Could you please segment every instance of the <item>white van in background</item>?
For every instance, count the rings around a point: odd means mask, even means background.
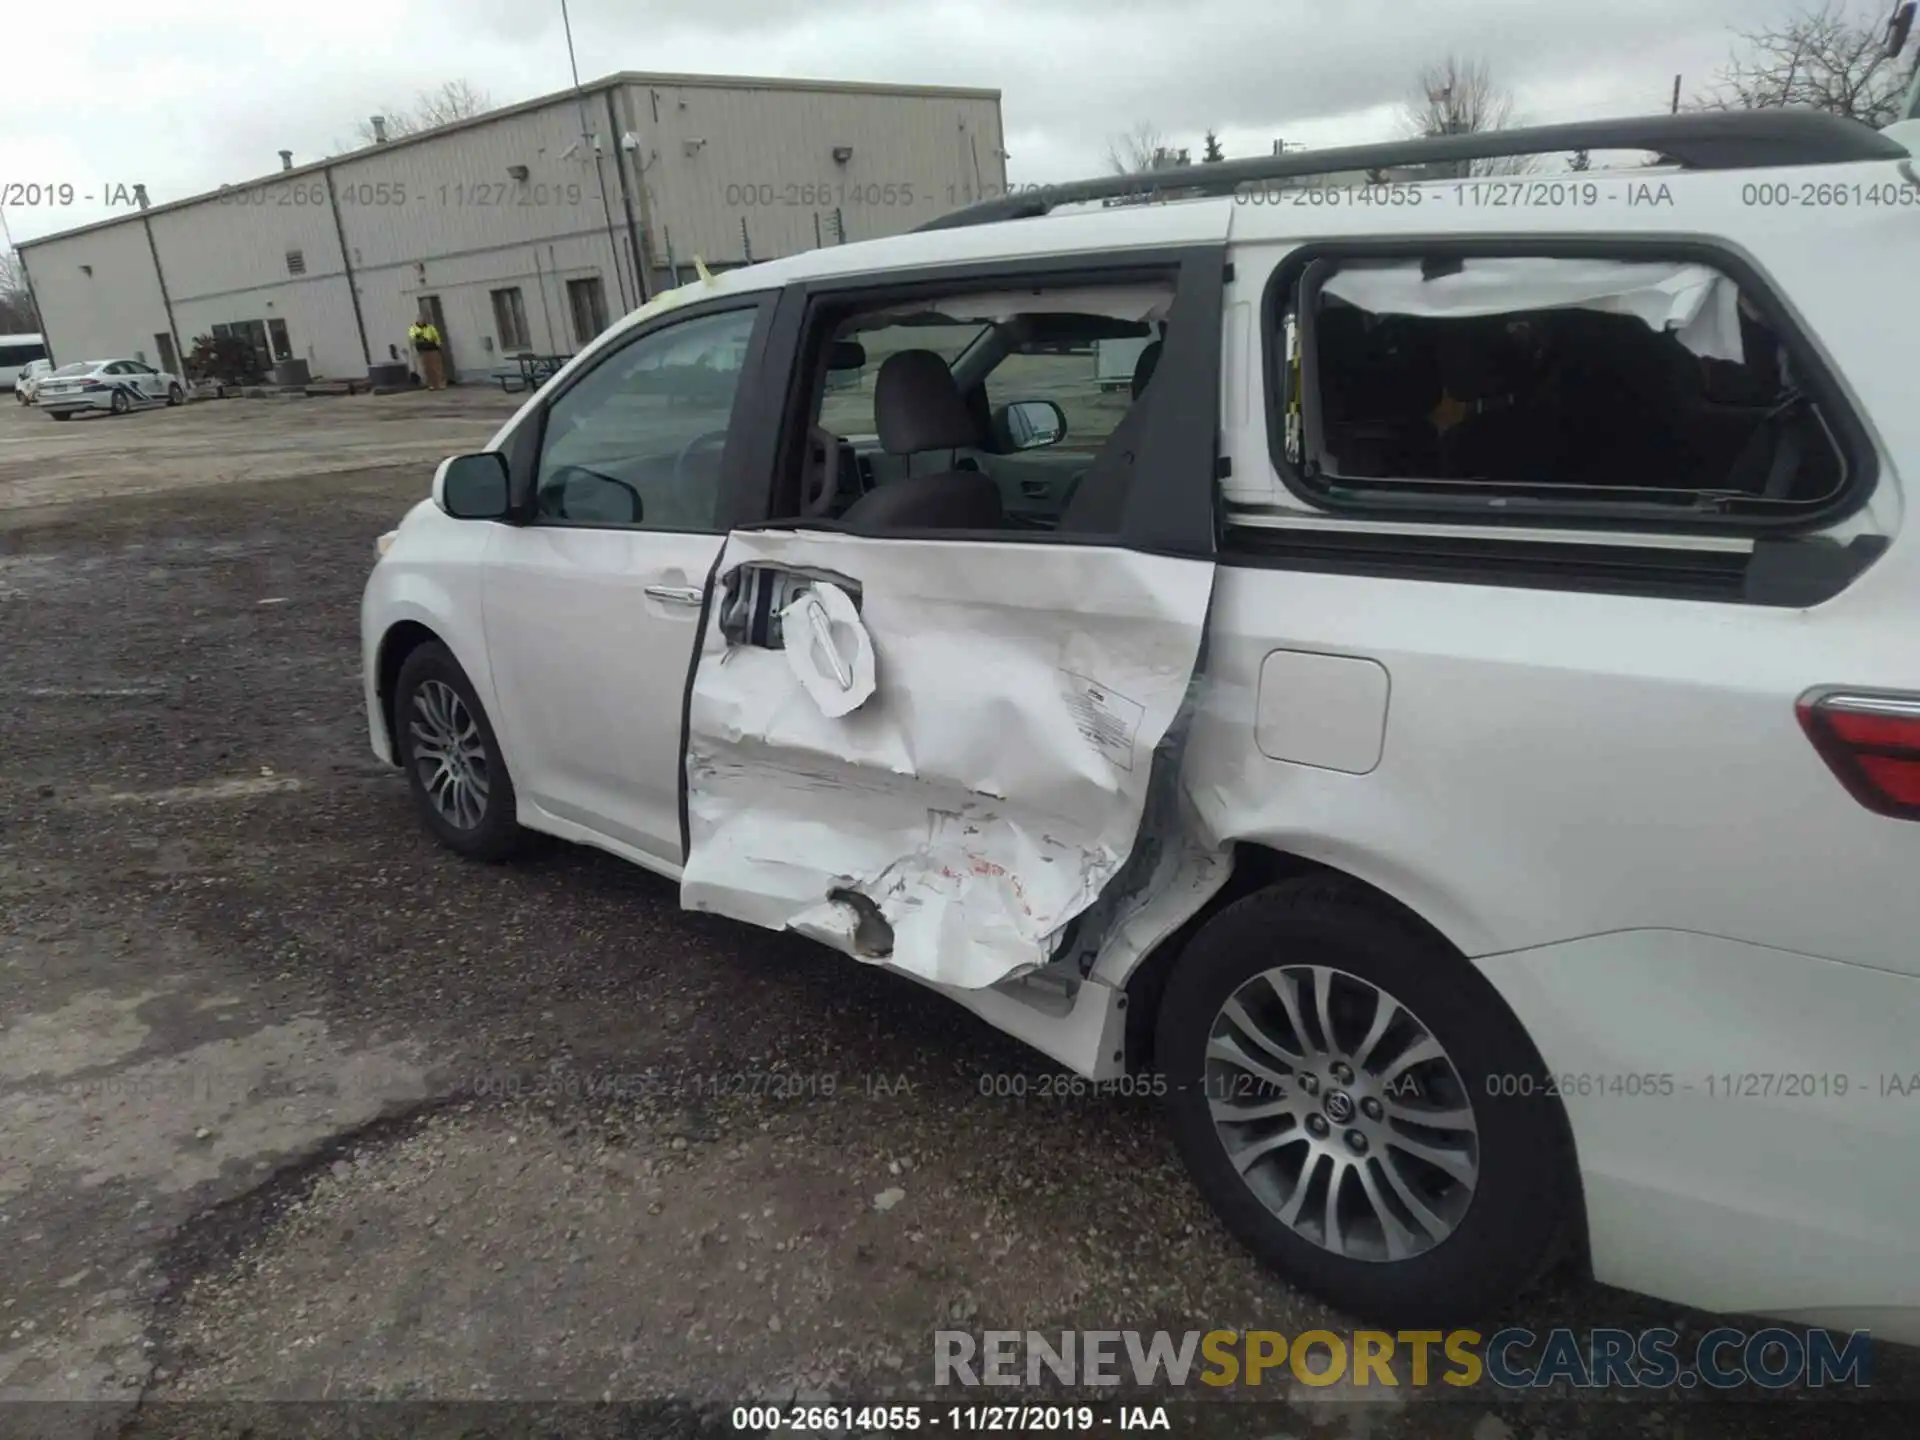
[[[10,390],[15,388],[21,372],[31,361],[49,358],[42,334],[17,334],[12,335],[0,335],[0,385]]]

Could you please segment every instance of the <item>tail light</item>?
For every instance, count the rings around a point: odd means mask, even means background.
[[[1796,708],[1801,725],[1833,773],[1861,804],[1881,815],[1920,821],[1920,696],[1828,691],[1803,695]]]

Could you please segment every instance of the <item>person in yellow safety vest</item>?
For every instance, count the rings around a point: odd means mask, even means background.
[[[429,389],[443,389],[446,382],[441,350],[442,344],[440,333],[430,319],[423,315],[410,328],[408,333],[409,343],[419,357],[422,380]]]

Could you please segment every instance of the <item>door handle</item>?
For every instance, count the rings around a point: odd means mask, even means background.
[[[643,588],[643,593],[648,597],[664,603],[687,606],[697,606],[702,603],[703,593],[701,589],[694,587],[682,587],[659,585],[648,585]]]
[[[1026,497],[1036,499],[1043,499],[1048,497],[1051,492],[1051,486],[1049,482],[1042,480],[1029,480],[1020,481],[1020,489]]]

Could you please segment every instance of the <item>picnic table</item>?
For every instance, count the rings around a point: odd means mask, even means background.
[[[497,367],[494,373],[504,392],[511,393],[537,388],[573,358],[567,354],[543,355],[524,353],[514,357],[514,365]]]

